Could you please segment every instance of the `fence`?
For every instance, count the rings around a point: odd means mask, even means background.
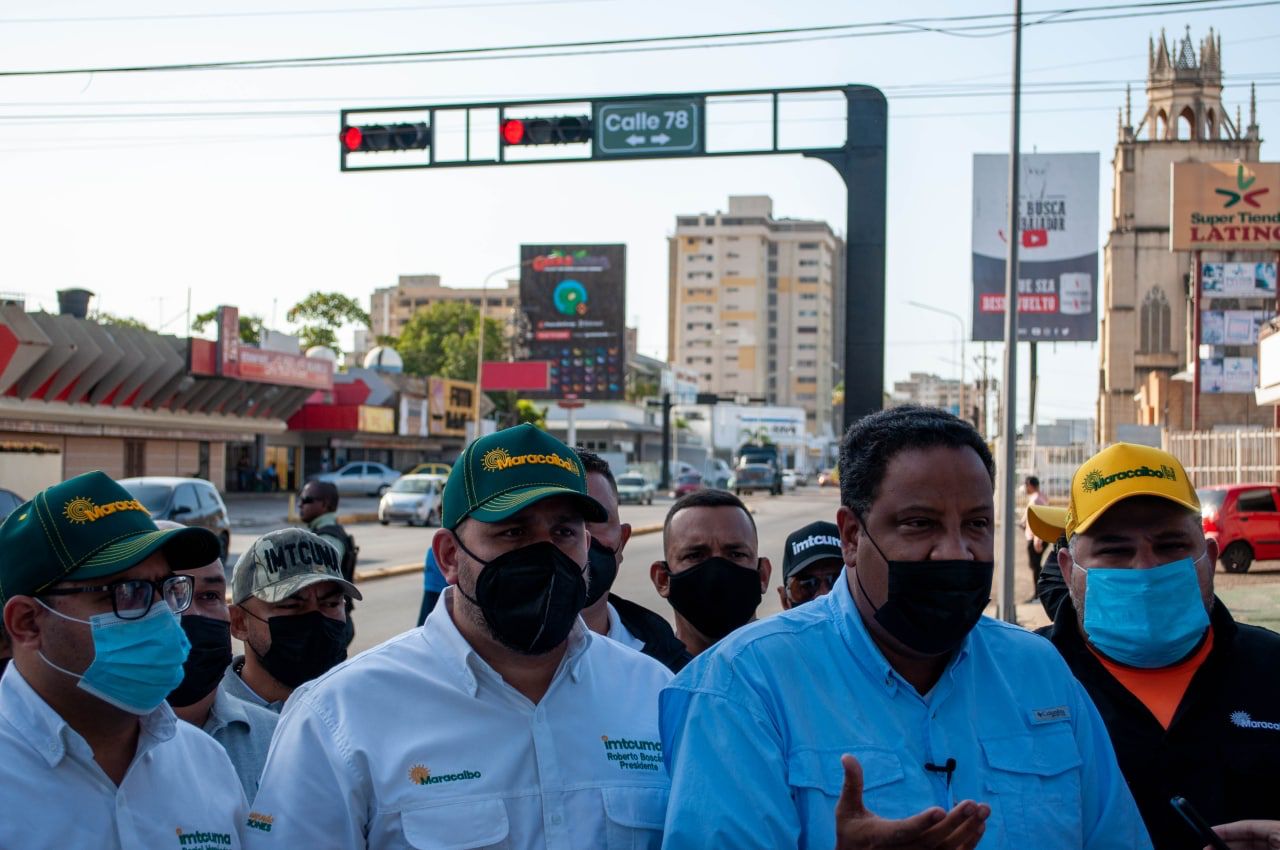
[[[1022,508],[1024,501],[1021,484],[1029,474],[1039,478],[1041,491],[1052,504],[1066,505],[1068,499],[1072,477],[1079,466],[1097,451],[1097,447],[1091,444],[1079,443],[1062,446],[1048,446],[1038,445],[1031,439],[1019,439],[1016,450],[1016,470],[1015,481],[1018,510]]]
[[[1180,460],[1195,486],[1252,482],[1267,482],[1280,480],[1280,430],[1238,430],[1226,432],[1165,432],[1162,446]]]

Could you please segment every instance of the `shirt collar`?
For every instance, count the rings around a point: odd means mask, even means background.
[[[251,729],[252,724],[245,709],[247,703],[232,696],[220,687],[215,689],[215,698],[210,710],[210,716],[204,727],[205,732],[212,734],[234,723],[242,724]]]
[[[457,628],[452,617],[454,586],[449,586],[442,592],[440,600],[430,613],[420,631],[425,641],[437,651],[432,654],[445,663],[457,686],[473,698],[478,690],[477,674],[501,681],[501,677],[474,649]],[[579,615],[569,634],[567,651],[555,676],[567,671],[574,682],[578,682],[583,674],[582,668],[585,652],[593,637]]]
[[[843,578],[823,600],[832,611],[833,618],[856,663],[860,664],[873,680],[879,682],[887,691],[894,692],[900,685],[914,694],[914,689],[890,664],[870,634],[852,595],[851,584],[855,567],[846,567]],[[969,654],[974,630],[970,629],[949,662],[942,677],[951,678],[956,668]]]
[[[40,754],[50,767],[56,767],[71,750],[79,750],[84,757],[91,759],[92,753],[86,742],[28,683],[12,662],[0,679],[0,717],[6,718],[28,744]],[[166,702],[162,702],[156,709],[140,718],[141,728],[135,759],[157,744],[172,738],[176,732],[176,717]]]
[[[330,511],[316,517],[307,524],[310,529],[314,529],[330,525],[337,524],[337,511]]]

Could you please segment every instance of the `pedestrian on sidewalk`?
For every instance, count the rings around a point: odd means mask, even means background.
[[[340,572],[346,581],[354,584],[359,550],[352,535],[348,533],[338,520],[339,493],[335,484],[327,481],[309,481],[303,488],[299,501],[299,516],[312,532],[322,537],[337,550]],[[346,612],[346,631],[343,648],[349,647],[354,637],[354,626],[351,614],[355,605],[349,596],[345,600]]]

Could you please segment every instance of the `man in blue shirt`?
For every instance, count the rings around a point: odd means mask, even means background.
[[[663,753],[672,779],[663,848],[809,848],[916,847],[959,848],[1146,848],[1151,846],[1096,709],[1050,644],[1027,631],[981,616],[990,598],[994,544],[993,457],[973,427],[942,411],[911,406],[871,414],[854,425],[844,439],[840,468],[841,504],[837,516],[846,573],[831,594],[735,632],[692,662],[660,696]]]

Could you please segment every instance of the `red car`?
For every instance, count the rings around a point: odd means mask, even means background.
[[[678,498],[688,494],[697,490],[703,489],[703,480],[701,474],[696,472],[687,472],[678,476],[673,483],[673,487],[670,492],[671,498]]]
[[[1246,573],[1254,560],[1280,559],[1280,512],[1277,508],[1278,498],[1277,485],[1264,483],[1209,486],[1197,490],[1202,512],[1202,522],[1206,537],[1217,541],[1219,548],[1219,561],[1228,573]]]

